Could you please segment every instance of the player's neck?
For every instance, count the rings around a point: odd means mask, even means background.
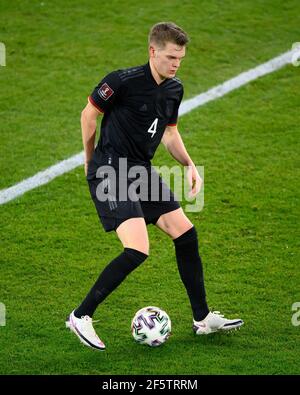
[[[151,73],[154,79],[159,86],[166,78],[162,76],[159,74],[151,60],[150,58],[149,62]]]

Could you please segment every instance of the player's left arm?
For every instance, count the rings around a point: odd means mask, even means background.
[[[199,192],[202,184],[202,180],[194,163],[189,155],[176,125],[172,126],[167,126],[163,135],[162,142],[166,149],[171,154],[174,159],[184,166],[188,166],[187,176],[189,184],[191,188],[190,197],[196,196]]]

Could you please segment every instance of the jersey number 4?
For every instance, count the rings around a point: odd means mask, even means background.
[[[151,133],[151,138],[153,138],[153,137],[157,131],[158,118],[156,118],[151,125],[147,132],[150,133]]]

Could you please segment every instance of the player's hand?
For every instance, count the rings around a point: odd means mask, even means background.
[[[191,189],[188,194],[189,198],[193,198],[200,192],[201,188],[203,182],[201,177],[200,176],[196,167],[194,164],[188,166],[187,177],[189,185]]]

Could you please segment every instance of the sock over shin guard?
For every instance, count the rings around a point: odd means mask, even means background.
[[[85,315],[92,317],[97,307],[113,290],[117,288],[126,277],[130,273],[140,265],[140,264],[149,256],[137,250],[129,248],[125,248],[123,252],[106,266],[80,306],[74,312],[75,316],[79,318]]]
[[[196,229],[193,227],[179,237],[173,240],[174,242],[179,273],[186,290],[189,297],[193,313],[193,317],[197,322],[205,318],[209,311],[206,301],[206,297],[202,264],[198,249],[198,241]]]

